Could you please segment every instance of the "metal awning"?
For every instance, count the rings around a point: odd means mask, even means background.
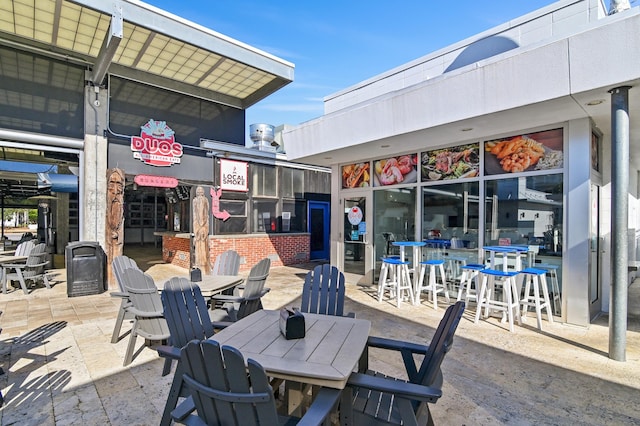
[[[245,109],[293,81],[294,65],[286,61],[144,3],[130,0],[5,0],[0,3],[0,43],[56,56],[92,67],[92,78],[100,80],[106,70],[115,75],[155,85],[235,107]]]

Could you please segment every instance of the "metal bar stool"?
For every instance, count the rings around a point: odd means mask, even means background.
[[[521,326],[520,312],[519,307],[520,305],[518,292],[515,278],[519,272],[511,271],[503,271],[486,268],[478,271],[481,282],[479,293],[478,291],[476,313],[474,322],[478,323],[483,308],[485,311],[484,316],[488,317],[491,311],[499,311],[503,312],[502,322],[508,319],[510,332],[514,332],[514,318]],[[496,288],[496,284],[502,286],[502,298],[499,299],[498,292]]]
[[[540,263],[535,266],[546,271],[550,278],[549,282],[551,289],[551,294],[550,299],[552,303],[552,308],[554,315],[561,315],[562,302],[561,297],[559,286],[557,271],[560,265],[546,264]]]
[[[478,280],[479,271],[485,269],[485,265],[481,264],[469,264],[461,266],[462,273],[460,285],[457,297],[457,301],[461,300],[464,293],[465,304],[468,305],[469,300],[472,299],[477,301],[477,293],[479,289]],[[474,286],[472,289],[472,283]]]
[[[386,290],[390,290],[390,298],[395,294],[397,299],[397,307],[399,307],[404,293],[408,293],[411,303],[414,303],[414,298],[411,280],[408,267],[409,262],[401,260],[397,258],[382,258],[382,263],[378,287],[378,301],[381,302]]]
[[[546,280],[546,275],[547,271],[543,269],[532,268],[528,268],[521,271],[520,272],[524,278],[525,287],[523,297],[520,302],[522,309],[522,319],[525,320],[529,307],[534,306],[536,311],[537,323],[538,328],[542,330],[542,309],[546,309],[547,319],[550,323],[553,323],[553,318]],[[542,297],[540,294],[540,289],[542,289]],[[531,292],[533,286],[533,296]]]
[[[427,290],[432,297],[433,305],[434,309],[437,310],[437,305],[438,293],[444,293],[447,302],[450,302],[450,300],[444,267],[445,260],[428,260],[419,262],[422,266],[420,272],[420,276],[415,291],[415,304],[420,304],[420,295],[423,290]],[[429,270],[428,281],[427,285],[424,285],[424,280],[427,268]],[[438,272],[440,276],[440,283],[437,283],[436,275]]]

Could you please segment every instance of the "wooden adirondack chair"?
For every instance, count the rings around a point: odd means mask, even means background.
[[[269,258],[265,258],[253,266],[244,284],[236,287],[233,295],[216,295],[212,298],[214,302],[223,302],[222,308],[210,310],[210,316],[213,322],[234,322],[251,314],[262,308],[261,297],[271,290],[264,287],[266,280],[268,276],[271,262]]]
[[[169,373],[172,360],[177,360],[178,362],[163,414],[161,425],[168,425],[171,421],[171,411],[176,407],[179,397],[189,396],[183,380],[183,368],[180,362],[180,350],[189,342],[193,340],[204,340],[214,335],[214,329],[210,319],[207,305],[198,285],[185,278],[175,277],[166,282],[161,297],[164,315],[171,335],[170,342],[172,346],[161,346],[157,348],[158,354],[166,360],[162,376]]]
[[[317,266],[306,274],[303,290],[300,312],[321,314],[343,316],[345,295],[345,278],[343,273],[337,267],[327,264]],[[354,317],[354,313],[350,313],[346,316]]]
[[[135,261],[127,256],[121,255],[114,258],[112,262],[112,266],[113,272],[119,287],[120,291],[110,293],[111,297],[117,297],[121,299],[121,302],[113,332],[112,334],[111,343],[117,343],[120,339],[120,333],[123,322],[126,319],[133,319],[134,316],[127,311],[127,308],[131,306],[131,303],[123,284],[124,280],[124,269],[131,268],[140,270]]]
[[[136,341],[139,335],[148,341],[164,341],[170,338],[170,333],[166,321],[163,315],[163,311],[161,299],[152,277],[144,273],[140,269],[128,268],[123,271],[123,282],[124,288],[128,295],[131,305],[127,309],[134,317],[131,333],[123,365],[128,365],[132,362],[133,358]]]
[[[366,349],[361,360],[358,373],[352,373],[342,397],[341,408],[341,424],[372,425],[400,424],[409,425],[434,424],[427,404],[436,403],[442,394],[442,374],[440,366],[446,354],[451,348],[455,332],[465,307],[464,301],[460,301],[448,307],[429,345],[423,345],[383,338],[370,337],[367,346],[400,352],[405,365],[408,381],[392,377],[368,369],[368,349]],[[418,369],[413,354],[424,355],[422,363]]]
[[[31,240],[26,240],[20,243],[16,246],[16,249],[14,255],[17,256],[28,256],[35,246],[37,241],[34,239],[29,239]]]
[[[213,275],[238,275],[239,271],[240,263],[240,257],[238,253],[234,250],[227,250],[216,257],[211,273]]]
[[[186,400],[181,404],[187,404],[190,410],[185,410],[180,406],[172,413],[174,420],[182,424],[223,425],[276,425],[280,424],[319,425],[325,420],[338,400],[340,391],[335,389],[322,388],[302,419],[281,416],[277,414],[275,398],[267,376],[260,364],[252,359],[248,359],[246,365],[242,355],[237,349],[229,346],[221,347],[216,341],[194,342],[188,344],[182,351],[181,364],[185,366],[184,379],[192,394],[192,400]],[[198,411],[194,414],[191,408]]]
[[[45,266],[49,263],[46,259],[47,255],[46,250],[46,245],[42,242],[31,249],[25,262],[24,263],[4,264],[3,268],[5,272],[4,280],[4,284],[14,281],[19,282],[24,294],[30,294],[26,283],[29,281],[35,284],[42,280],[47,289],[51,289],[45,269]],[[27,244],[26,242],[21,244]]]

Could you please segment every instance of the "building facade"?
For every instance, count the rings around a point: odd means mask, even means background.
[[[363,283],[375,283],[382,256],[395,254],[392,241],[425,241],[424,257],[437,256],[456,262],[483,262],[489,255],[484,246],[527,246],[530,261],[551,270],[559,282],[554,312],[563,322],[585,326],[601,312],[609,312],[617,262],[624,258],[624,281],[628,280],[627,260],[638,259],[638,181],[640,141],[637,84],[640,78],[640,9],[636,7],[609,16],[602,0],[560,1],[326,97],[324,115],[283,133],[290,159],[332,167],[332,207],[331,262],[358,275]],[[623,216],[625,222],[617,233],[614,218]],[[624,196],[614,195],[623,180]],[[616,243],[616,235],[624,235],[624,245]]]

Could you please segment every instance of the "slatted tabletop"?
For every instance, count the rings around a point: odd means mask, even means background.
[[[324,386],[343,390],[350,374],[355,368],[367,341],[371,325],[369,320],[305,313],[306,336],[302,339],[286,340],[279,330],[279,311],[260,310],[215,334],[212,338],[224,345],[229,345],[238,349],[246,359],[251,358],[259,362],[270,376],[302,383]]]
[[[195,283],[200,287],[202,295],[208,298],[225,290],[233,287],[242,283],[244,279],[238,275],[204,275],[202,281]]]

